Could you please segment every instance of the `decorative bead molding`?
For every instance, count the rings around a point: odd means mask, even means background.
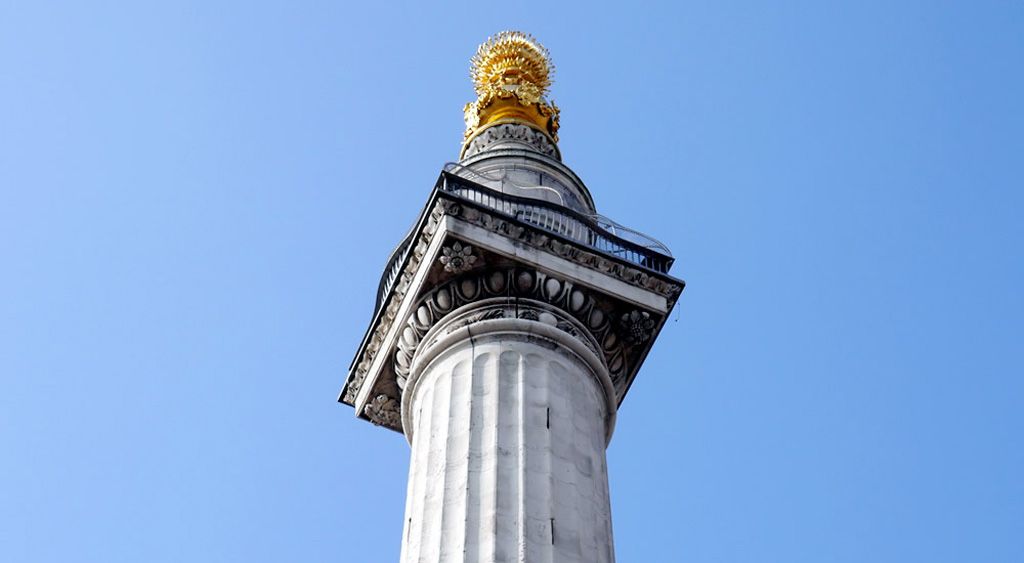
[[[461,323],[455,322],[450,330],[487,318],[518,318],[551,324],[578,338],[604,360],[613,384],[618,388],[625,373],[627,351],[630,346],[611,323],[613,313],[599,306],[588,292],[575,287],[573,283],[530,269],[507,269],[463,276],[442,285],[425,295],[417,302],[401,333],[393,363],[398,386],[404,390],[416,352],[424,337],[433,326],[464,305],[486,300],[503,299],[505,304],[496,304],[475,312]],[[556,317],[545,307],[532,304],[549,305],[578,321],[588,334],[584,337],[577,328],[566,323],[559,324]]]

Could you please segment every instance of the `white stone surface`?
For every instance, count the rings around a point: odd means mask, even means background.
[[[589,191],[581,179],[569,168],[557,160],[532,150],[518,150],[502,145],[494,145],[487,150],[461,160],[459,164],[469,170],[469,174],[463,174],[464,170],[455,170],[458,174],[463,175],[469,179],[500,191],[508,191],[516,185],[527,186],[549,186],[562,194],[560,201],[562,205],[583,213],[595,213],[596,209]],[[529,193],[520,193],[515,194],[532,197]],[[493,182],[494,177],[500,179],[497,183]]]
[[[412,449],[401,559],[402,563],[564,563],[612,563],[614,559],[605,450],[611,412],[607,389],[602,383],[601,362],[575,351],[583,349],[549,329],[536,333],[487,330],[487,325],[508,327],[510,320],[478,322],[457,332],[465,337],[444,340],[417,368],[402,408],[411,410]],[[536,323],[514,321],[525,327]]]

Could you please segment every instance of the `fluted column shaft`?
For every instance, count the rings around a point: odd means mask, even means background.
[[[405,563],[564,563],[612,563],[614,559],[605,451],[614,403],[610,403],[603,364],[571,335],[537,320],[499,319],[473,323],[440,337],[417,353],[417,363],[402,405],[412,448],[401,561]]]

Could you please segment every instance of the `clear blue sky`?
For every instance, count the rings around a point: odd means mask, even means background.
[[[1013,562],[1024,554],[1024,259],[1024,4],[1007,2],[673,2],[660,5],[476,2],[455,5],[321,2],[4,3],[0,17],[0,560],[14,562],[392,562],[399,553],[408,451],[404,438],[361,422],[334,400],[368,321],[382,263],[419,211],[442,165],[458,155],[463,104],[473,98],[466,65],[477,44],[499,29],[533,32],[551,51],[558,69],[552,97],[562,108],[564,158],[588,183],[601,212],[666,241],[688,286],[621,411],[609,458],[618,559],[625,563]]]

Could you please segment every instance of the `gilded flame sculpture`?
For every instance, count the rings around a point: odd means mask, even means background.
[[[503,31],[480,45],[476,54],[471,61],[471,73],[478,99],[465,106],[466,131],[464,149],[477,134],[487,126],[496,123],[521,123],[541,131],[554,143],[557,139],[559,109],[544,97],[551,85],[554,68],[547,50],[532,36],[518,31]]]
[[[471,60],[471,76],[478,94],[483,95],[493,88],[508,84],[518,84],[527,83],[537,89],[539,94],[545,93],[551,85],[551,76],[554,70],[548,51],[533,37],[525,33],[513,31],[504,31],[482,43]]]

